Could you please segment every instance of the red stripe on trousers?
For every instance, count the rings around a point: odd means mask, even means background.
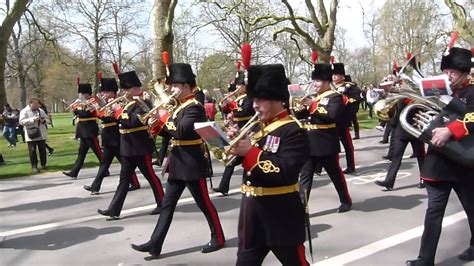
[[[347,198],[349,199],[349,204],[352,204],[352,200],[349,194],[347,185],[345,177],[343,172],[339,164],[339,155],[337,155],[336,158],[337,165],[339,170],[342,177],[342,179],[344,186]]]
[[[347,167],[353,167],[353,170],[355,170],[355,159],[354,148],[352,140],[352,136],[351,136],[349,127],[347,127],[346,130],[346,137],[348,141],[351,154],[352,154],[352,159],[351,164],[353,165],[349,166]],[[346,155],[347,157],[347,154]]]
[[[153,183],[157,190],[160,198],[160,201],[162,201],[164,196],[164,193],[162,185],[160,181],[156,175],[153,168],[151,164],[151,156],[150,154],[146,154],[145,157],[145,162],[148,170],[152,179]]]
[[[309,265],[308,261],[306,260],[305,253],[305,248],[303,244],[301,244],[297,246],[297,250],[298,256],[300,263],[300,265],[305,266]]]
[[[102,149],[101,149],[99,144],[98,139],[97,137],[93,137],[92,140],[93,140],[93,144],[94,144],[100,156],[101,160],[103,160],[103,156]]]
[[[215,209],[215,208],[210,200],[208,193],[207,186],[205,178],[201,178],[199,182],[200,182],[201,192],[202,190],[203,199],[208,210],[210,214],[216,229],[218,244],[220,245],[224,245],[225,241],[223,237],[222,227],[221,226],[219,218]]]

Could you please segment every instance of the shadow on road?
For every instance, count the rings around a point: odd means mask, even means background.
[[[101,197],[94,197],[80,198],[74,197],[72,198],[68,198],[49,200],[42,201],[24,204],[9,207],[0,209],[0,212],[13,211],[17,211],[36,210],[38,211],[43,210],[58,209],[64,207],[70,207],[70,206],[102,199]]]
[[[0,248],[4,249],[9,248],[15,249],[38,250],[57,250],[67,248],[75,245],[93,240],[102,235],[110,234],[119,232],[123,230],[123,227],[109,227],[98,229],[90,227],[77,227],[75,228],[69,228],[52,230],[41,234],[20,237],[18,238],[8,239],[2,242]]]
[[[14,188],[4,189],[5,190],[0,190],[0,192],[9,192],[26,191],[30,191],[43,189],[60,186],[72,184],[74,182],[67,182],[63,183],[59,183],[41,184],[26,186]]]
[[[236,199],[228,197],[218,197],[211,200],[218,212],[225,212],[236,209],[240,208],[241,199],[240,198]],[[201,212],[195,202],[191,202],[186,204],[177,206],[176,209],[177,212],[189,213],[194,212]]]
[[[372,198],[367,199],[361,202],[355,202],[352,208],[354,211],[371,212],[389,209],[409,210],[423,203],[421,200],[427,198],[427,196],[422,194],[413,194],[415,195],[399,196],[391,195]]]

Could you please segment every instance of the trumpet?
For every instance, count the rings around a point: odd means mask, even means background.
[[[225,101],[231,97],[233,97],[237,95],[241,92],[242,88],[241,90],[242,87],[239,88],[241,89],[237,89],[234,91],[226,94],[226,96],[225,94],[223,98],[219,100],[218,105],[221,106]]]
[[[114,104],[120,104],[121,106],[125,106],[128,102],[126,95],[122,95],[122,96],[116,98],[98,109],[98,112],[101,113],[105,112],[110,113]]]
[[[94,96],[96,97],[92,97],[86,100],[77,99],[70,104],[65,110],[66,111],[75,107],[76,105],[76,108],[74,109],[80,108],[82,109],[92,111],[90,110],[95,110],[98,108],[100,99],[99,100],[98,96]]]
[[[232,140],[229,145],[223,148],[217,147],[212,147],[211,150],[216,158],[226,166],[233,165],[237,157],[237,156],[230,154],[230,150],[241,140],[248,136],[252,137],[256,132],[253,132],[253,134],[248,134],[256,125],[260,125],[260,128],[262,128],[262,121],[258,119],[259,113],[256,113],[241,129],[238,135],[234,138]],[[255,140],[251,143],[254,144]]]
[[[154,107],[148,110],[146,114],[140,115],[139,114],[138,118],[142,124],[146,124],[148,119],[157,111],[161,108],[165,108],[167,111],[171,113],[178,106],[178,102],[175,97],[177,93],[173,93],[170,95],[163,95],[164,98],[160,98],[159,96],[155,96],[156,98],[154,102]],[[142,99],[138,99],[138,100],[142,106],[145,104]],[[152,127],[153,127],[156,121],[152,121],[152,122],[148,124]],[[152,95],[154,95],[153,92]]]

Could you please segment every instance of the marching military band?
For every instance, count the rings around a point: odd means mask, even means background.
[[[352,202],[345,176],[356,171],[353,144],[349,128],[351,124],[355,127],[355,139],[359,138],[358,123],[355,119],[362,93],[355,83],[348,80],[343,63],[314,63],[311,75],[313,94],[302,100],[297,112],[289,112],[289,81],[281,64],[249,66],[250,54],[242,52],[244,71],[237,67],[236,76],[229,84],[229,93],[219,103],[224,117],[227,136],[232,139],[238,136],[226,152],[237,157],[225,169],[220,185],[212,190],[226,196],[229,192],[230,179],[237,165],[243,168],[241,191],[242,195],[238,231],[237,265],[260,265],[271,250],[283,265],[308,265],[303,243],[312,237],[304,232],[309,220],[305,218],[305,205],[311,193],[314,173],[321,167],[325,169],[336,189],[340,201],[336,212],[343,213],[351,210]],[[141,187],[134,172],[137,166],[151,186],[157,206],[150,214],[160,214],[149,240],[143,244],[131,244],[134,250],[150,253],[148,259],[159,258],[178,201],[184,189],[188,188],[207,221],[210,229],[210,241],[201,249],[203,253],[214,252],[225,246],[225,238],[218,212],[209,197],[206,180],[210,175],[209,155],[205,139],[194,130],[194,123],[207,121],[203,103],[199,102],[195,76],[189,64],[176,63],[169,65],[165,86],[170,90],[159,97],[159,101],[152,104],[144,100],[140,81],[135,71],[116,73],[124,96],[116,96],[118,88],[115,79],[100,78],[102,99],[110,103],[100,106],[93,98],[90,84],[78,84],[78,92],[84,100],[70,107],[76,116],[76,137],[80,139],[79,153],[74,167],[64,175],[76,178],[90,147],[102,163],[92,185],[83,187],[94,195],[99,193],[102,180],[108,173],[108,169],[114,157],[119,158],[121,165],[119,184],[110,205],[97,211],[110,219],[119,219],[128,191]],[[420,169],[420,188],[426,186],[429,200],[425,220],[425,226],[418,258],[407,261],[407,265],[433,265],[444,212],[451,188],[456,192],[466,212],[471,230],[470,246],[458,258],[468,261],[474,261],[474,183],[469,166],[462,165],[447,155],[452,142],[470,141],[474,127],[474,86],[469,82],[468,75],[473,67],[471,50],[449,46],[448,52],[442,55],[441,70],[448,76],[454,90],[452,103],[458,99],[462,112],[454,112],[448,108],[454,104],[447,104],[439,116],[428,140],[414,136],[405,129],[405,124],[417,119],[418,114],[412,113],[406,118],[407,122],[398,121],[403,110],[418,100],[407,94],[391,105],[389,111],[396,117],[391,163],[385,180],[375,183],[392,191],[405,148],[410,141]],[[153,138],[157,135],[170,139],[171,148],[163,170],[168,173],[165,191],[152,166]],[[347,168],[343,171],[339,165],[340,140],[345,148]],[[98,119],[102,120],[102,150],[98,143]],[[245,129],[253,134],[238,134]],[[429,146],[425,156],[425,143]],[[258,121],[248,121],[255,116]]]

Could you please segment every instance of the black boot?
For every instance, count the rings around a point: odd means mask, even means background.
[[[460,254],[459,254],[458,258],[463,261],[474,261],[474,246],[471,246],[468,248]]]
[[[384,187],[388,190],[390,191],[393,190],[393,186],[391,186],[387,183],[384,181],[380,181],[378,180],[374,182],[375,184],[379,186]]]

